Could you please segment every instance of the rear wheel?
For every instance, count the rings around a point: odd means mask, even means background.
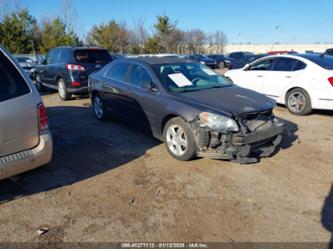
[[[93,109],[95,116],[98,120],[104,121],[107,120],[108,116],[106,110],[106,108],[103,100],[98,94],[94,94],[92,100]]]
[[[59,79],[58,82],[58,93],[60,98],[65,101],[68,100],[70,100],[72,95],[67,90],[67,88],[63,79]]]
[[[166,147],[170,155],[176,159],[183,161],[186,161],[192,159],[196,156],[196,147],[194,138],[192,133],[187,123],[178,117],[170,120],[166,123],[163,134]]]
[[[306,115],[312,112],[311,100],[308,94],[305,90],[300,88],[296,88],[287,93],[286,100],[286,104],[288,109],[292,114],[299,115]]]

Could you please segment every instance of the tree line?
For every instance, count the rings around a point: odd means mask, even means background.
[[[128,53],[132,54],[151,53],[177,53],[181,54],[188,53],[221,53],[227,41],[226,35],[220,30],[210,33],[206,33],[199,29],[183,30],[178,27],[177,22],[172,22],[167,15],[160,15],[156,17],[156,22],[152,31],[149,32],[142,19],[136,20],[131,27],[124,23],[113,20],[93,26],[84,38],[80,38],[73,24],[68,22],[68,18],[58,16],[51,18],[44,18],[39,22],[30,14],[28,9],[19,9],[2,14],[0,18],[0,44],[11,52],[16,54],[33,53],[46,53],[53,47],[66,45],[77,46],[99,46],[107,49],[113,53]]]

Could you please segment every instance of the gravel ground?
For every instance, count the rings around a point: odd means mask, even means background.
[[[253,242],[266,241],[295,242],[299,241],[326,242],[332,240],[333,226],[333,126],[332,112],[319,112],[303,117],[292,116],[284,107],[276,107],[275,114],[284,120],[288,128],[285,132],[281,150],[273,157],[264,159],[259,163],[251,165],[241,165],[224,161],[201,159],[188,162],[176,161],[168,155],[163,144],[153,138],[119,122],[114,121],[103,123],[96,121],[91,111],[89,100],[85,98],[62,102],[55,93],[44,94],[43,99],[48,109],[50,124],[54,137],[55,150],[53,161],[45,167],[0,182],[0,241],[203,241],[207,242],[220,241],[249,241]],[[49,231],[43,235],[38,235],[37,230],[45,227]]]

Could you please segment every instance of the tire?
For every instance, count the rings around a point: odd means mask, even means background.
[[[224,61],[220,61],[218,65],[220,69],[222,69],[226,67],[226,65]]]
[[[65,101],[70,100],[72,95],[71,93],[68,93],[66,85],[63,79],[60,78],[58,81],[58,94],[61,99]]]
[[[109,118],[108,113],[107,115],[106,107],[104,101],[100,96],[99,94],[94,94],[92,98],[92,105],[93,111],[97,120],[104,121],[108,120]]]
[[[312,112],[312,108],[310,96],[308,94],[304,89],[300,88],[295,88],[287,93],[286,98],[286,105],[290,113],[297,115],[306,115],[311,113]]]
[[[42,84],[41,79],[39,74],[36,74],[35,77],[35,83],[36,81],[35,85],[39,92],[44,92],[46,91],[46,87]]]
[[[174,158],[181,161],[185,161],[190,160],[196,157],[196,144],[194,139],[193,134],[188,125],[183,119],[177,117],[169,120],[166,124],[164,128],[163,136],[166,148],[169,154]]]

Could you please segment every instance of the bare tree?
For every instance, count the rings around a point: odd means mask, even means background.
[[[226,44],[227,40],[226,36],[223,31],[218,30],[214,32],[207,35],[207,39],[208,51],[210,53],[222,53],[224,52],[224,48]]]
[[[206,40],[206,36],[204,32],[202,30],[198,29],[192,29],[194,30],[190,30],[183,33],[183,44],[182,42],[183,48],[182,46],[183,53],[202,53],[204,50],[204,45]]]

